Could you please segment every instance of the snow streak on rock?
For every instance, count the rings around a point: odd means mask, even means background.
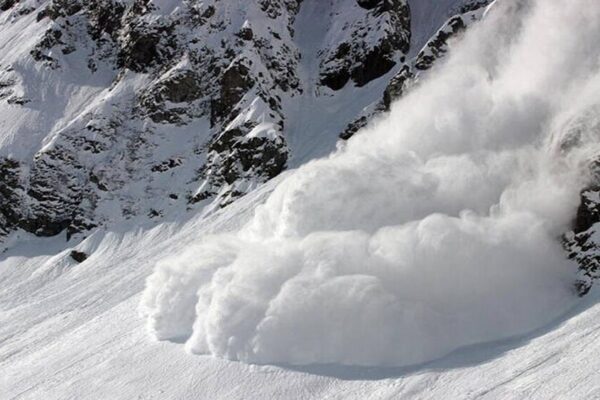
[[[336,363],[362,365],[405,365],[435,359],[461,346],[519,335],[549,322],[570,307],[575,298],[573,284],[576,267],[566,259],[558,239],[569,227],[578,203],[578,191],[587,184],[588,163],[598,152],[598,130],[584,128],[595,124],[578,123],[577,140],[573,140],[573,122],[593,118],[600,90],[599,49],[594,40],[600,36],[600,7],[595,0],[559,1],[498,1],[438,69],[405,98],[392,106],[391,116],[350,139],[346,147],[327,158],[306,164],[282,182],[245,228],[233,234],[205,238],[201,244],[176,258],[162,261],[148,280],[143,302],[151,332],[159,339],[187,339],[186,347],[193,352],[258,363]]]

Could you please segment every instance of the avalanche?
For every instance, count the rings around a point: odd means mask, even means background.
[[[575,255],[580,266],[598,261],[600,223],[588,230],[598,211],[598,174],[589,183],[589,163],[597,169],[599,120],[599,4],[592,0],[499,0],[489,9],[483,0],[397,0],[411,7],[409,53],[395,52],[396,68],[360,88],[351,80],[338,92],[321,85],[321,72],[337,70],[327,61],[378,10],[359,7],[357,0],[303,1],[300,9],[283,9],[297,0],[152,0],[150,10],[132,11],[133,0],[22,0],[0,2],[0,59],[0,181],[0,208],[45,222],[62,219],[63,199],[79,204],[80,197],[70,194],[74,178],[82,192],[101,196],[95,205],[99,226],[65,240],[64,234],[39,238],[34,227],[0,231],[0,399],[361,399],[600,399],[600,287],[596,283],[582,300],[576,297],[572,287],[582,272],[565,257]],[[87,35],[112,26],[117,15],[148,32],[165,21],[185,28],[181,51],[191,44],[212,47],[220,54],[252,54],[254,44],[235,35],[251,25],[256,41],[278,32],[283,39],[268,60],[301,54],[296,73],[303,94],[264,92],[268,96],[281,95],[284,127],[262,118],[269,109],[251,88],[230,115],[238,122],[257,116],[250,130],[255,138],[270,138],[272,128],[283,129],[291,169],[221,208],[184,210],[199,183],[196,171],[207,159],[195,150],[218,139],[224,128],[194,114],[206,97],[179,105],[158,101],[190,124],[154,123],[147,114],[135,115],[141,97],[189,80],[189,70],[218,92],[221,74],[211,75],[184,57],[167,57],[144,73],[116,67],[114,56],[130,43],[131,23],[97,43]],[[378,113],[383,91],[387,94],[407,96],[328,157],[299,166],[330,151],[347,122]],[[446,53],[446,62],[426,71],[415,68],[421,51],[462,24],[471,31],[457,42],[462,30],[427,53]],[[50,180],[40,193],[61,197],[32,204],[27,199],[40,172]],[[213,6],[220,6],[210,22],[187,31],[188,18]],[[262,65],[255,63],[255,87],[271,88],[273,70],[257,81]],[[49,17],[44,11],[51,5],[60,11],[73,4],[75,14]],[[61,40],[42,50],[38,46],[54,31],[64,32]],[[562,234],[578,225],[568,244],[569,254],[561,249]],[[581,189],[586,208],[573,223]],[[57,70],[47,66],[43,54],[56,61]],[[485,7],[464,13],[466,4]],[[99,18],[106,9],[114,9],[110,18]],[[164,216],[147,216],[150,207]],[[376,2],[359,0],[367,8]]]
[[[158,340],[185,340],[188,351],[254,363],[310,364],[332,363],[369,366],[402,366],[434,360],[460,347],[524,334],[547,324],[568,310],[577,300],[572,286],[576,267],[566,259],[559,238],[569,228],[579,200],[578,193],[588,180],[587,164],[599,151],[596,130],[580,130],[574,142],[572,122],[596,117],[588,111],[597,106],[600,87],[599,54],[600,8],[594,0],[560,1],[498,1],[488,9],[484,22],[473,27],[444,63],[392,108],[390,115],[366,128],[331,156],[308,163],[284,178],[247,224],[234,233],[203,237],[197,245],[161,261],[148,279],[142,302],[150,331]]]

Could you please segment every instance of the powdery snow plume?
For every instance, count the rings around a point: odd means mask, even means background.
[[[206,237],[185,253],[162,261],[148,280],[143,302],[150,332],[160,340],[185,340],[188,351],[254,363],[378,365],[402,366],[436,359],[462,346],[496,340],[529,332],[552,321],[576,302],[573,284],[576,267],[566,260],[559,237],[568,230],[577,206],[579,190],[586,184],[588,159],[598,154],[598,131],[593,110],[600,105],[600,46],[600,4],[595,0],[554,0],[518,1],[504,0],[492,5],[484,18],[452,50],[446,62],[394,107],[387,117],[362,131],[330,157],[306,164],[283,180],[244,228],[229,235]]]

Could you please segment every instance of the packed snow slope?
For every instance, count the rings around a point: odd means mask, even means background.
[[[181,254],[162,260],[148,281],[143,300],[150,330],[156,338],[186,342],[188,351],[255,363],[381,365],[403,366],[430,361],[463,346],[521,335],[549,323],[573,305],[576,265],[566,258],[559,237],[569,230],[579,202],[579,191],[590,181],[588,164],[598,155],[599,132],[580,128],[582,118],[597,122],[598,92],[600,88],[599,50],[594,43],[600,35],[600,5],[584,0],[567,3],[555,1],[498,1],[489,8],[484,23],[474,26],[443,64],[393,107],[390,115],[350,139],[345,147],[326,158],[310,162],[283,180],[243,228],[232,234],[205,237]]]

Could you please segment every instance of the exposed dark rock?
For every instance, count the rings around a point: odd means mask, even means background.
[[[253,128],[254,123],[225,131],[209,144],[209,160],[206,165],[201,171],[201,177],[207,184],[208,188],[190,199],[190,203],[198,202],[216,194],[213,188],[220,188],[226,185],[232,185],[240,180],[251,179],[265,182],[280,174],[285,168],[288,155],[286,146],[281,137],[272,138],[266,137],[247,137],[246,134]],[[228,204],[230,200],[244,194],[232,188],[227,194],[223,196],[222,206]]]
[[[148,115],[154,122],[161,123],[182,123],[186,116],[190,118],[194,116],[193,109],[190,104],[202,97],[201,79],[192,70],[182,70],[174,73],[154,85],[145,93],[141,97],[140,104],[146,111]],[[166,106],[166,102],[177,104],[182,103],[181,107]]]
[[[197,4],[194,4],[191,6],[189,11],[190,15],[190,19],[193,24],[201,26],[205,25],[211,17],[215,14],[216,10],[214,6],[210,5],[206,5],[201,3]]]
[[[252,29],[248,27],[244,27],[238,32],[237,36],[246,41],[251,41],[254,37],[254,35]]]
[[[596,161],[590,165],[594,183],[589,186],[581,192],[580,201],[576,216],[573,222],[573,231],[566,234],[563,239],[563,245],[570,259],[574,260],[579,267],[578,278],[575,285],[577,291],[580,296],[587,294],[600,278],[600,236],[597,235],[600,228],[600,162]]]
[[[119,30],[122,28],[122,19],[126,10],[125,5],[118,1],[93,1],[89,3],[87,14],[89,23],[88,31],[93,40],[100,40],[103,34],[107,34],[115,39]]]
[[[586,231],[600,221],[600,202],[595,198],[600,192],[600,187],[590,187],[582,192],[581,197],[581,201],[577,211],[576,217],[573,226],[573,231],[576,233],[580,233]]]
[[[200,80],[193,71],[184,71],[184,72],[173,77],[163,83],[163,87],[162,94],[166,100],[176,103],[190,102],[199,98],[202,94],[199,82]]]
[[[73,154],[65,148],[55,147],[37,155],[32,168],[27,193],[29,208],[28,217],[20,223],[22,228],[39,236],[53,236],[69,228],[69,234],[79,231],[79,225],[86,227],[92,225],[85,222],[85,210],[80,207],[86,198],[88,202],[93,202],[92,193],[86,193],[82,184],[82,178],[79,171],[83,169]],[[56,168],[57,165],[68,165],[72,168]]]
[[[404,94],[409,83],[415,77],[408,65],[404,65],[401,69],[390,81],[384,92],[383,101],[384,110],[389,111],[391,104],[394,100],[398,99]]]
[[[72,250],[70,254],[70,257],[78,263],[81,263],[88,259],[88,255],[84,252],[79,251],[75,250]]]
[[[46,9],[43,9],[38,13],[36,17],[36,21],[39,22],[43,20],[44,18],[48,17]]]
[[[322,75],[320,82],[321,84],[330,88],[333,90],[339,90],[343,88],[347,83],[350,79],[350,73],[345,69],[341,69],[341,70],[329,72]]]
[[[368,118],[366,116],[362,116],[357,119],[348,125],[348,127],[339,135],[340,139],[347,140],[351,138],[357,131],[366,126],[368,122]]]
[[[98,189],[105,192],[109,190],[107,186],[103,183],[102,182],[98,176],[92,172],[90,172],[89,178],[90,182],[94,183]]]
[[[18,8],[18,13],[20,16],[27,15],[35,11],[35,8],[33,7],[23,7],[19,9]]]
[[[219,121],[221,121],[232,111],[234,107],[242,98],[245,93],[253,86],[254,82],[250,76],[248,67],[240,62],[231,65],[226,69],[221,78],[220,87],[219,99],[214,101],[211,108],[211,124],[213,125]]]
[[[153,26],[142,23],[128,27],[128,31],[123,40],[120,51],[118,55],[118,66],[129,69],[135,72],[145,72],[151,67],[165,62],[172,56],[176,48],[174,33],[174,27],[171,25],[163,25]]]
[[[204,12],[200,15],[204,18],[207,19],[211,17],[215,14],[215,7],[211,6],[208,6]]]
[[[77,193],[77,189],[71,184],[62,179],[58,185],[54,183],[54,178],[61,174],[58,170],[48,171],[50,176],[46,173],[40,173],[41,165],[37,166],[27,185],[20,181],[21,168],[19,162],[4,158],[0,163],[0,232],[5,234],[14,229],[19,228],[40,236],[53,236],[67,229],[72,233],[90,228],[91,224],[78,227],[84,213],[78,210],[80,197]]]
[[[282,15],[282,12],[284,9],[289,12],[292,16],[297,14],[302,0],[258,0],[260,6],[262,11],[271,18],[273,19],[277,18]]]
[[[472,0],[469,3],[462,5],[459,9],[457,13],[461,14],[465,14],[465,13],[477,10],[488,5],[493,1],[491,0]]]
[[[443,26],[427,43],[414,60],[407,61],[403,55],[399,61],[404,64],[389,82],[384,92],[382,100],[370,108],[365,110],[339,135],[341,139],[347,140],[377,114],[390,110],[392,102],[403,96],[418,80],[419,75],[433,66],[435,62],[444,56],[448,50],[449,40],[464,31],[469,23],[477,20],[478,16],[470,13],[489,4],[492,0],[475,0],[458,9],[459,14],[452,17]],[[379,0],[358,1],[361,7],[371,10],[375,9],[384,10],[390,8]],[[576,134],[572,140],[576,140]]]
[[[157,218],[162,216],[163,215],[161,211],[153,209],[150,209],[149,214],[148,212],[148,217],[153,218]]]
[[[576,262],[578,266],[578,276],[575,282],[574,287],[578,295],[582,296],[586,295],[600,278],[600,244],[597,240],[593,231],[588,230],[576,234],[572,232],[564,236],[563,245],[570,259]]]
[[[381,4],[384,1],[382,0],[356,0],[358,5],[363,8],[369,10],[374,8]]]
[[[80,0],[52,0],[46,8],[44,12],[44,16],[46,16],[53,20],[66,17],[71,16],[81,11],[83,7]]]
[[[23,189],[19,178],[20,170],[20,164],[13,159],[0,159],[0,234],[5,235],[15,228],[19,226],[22,216],[23,211],[21,207],[21,197]]]
[[[151,169],[152,172],[165,172],[182,164],[182,160],[178,159],[170,159],[165,161],[160,164],[153,166]]]
[[[363,86],[375,79],[380,77],[390,71],[397,63],[393,60],[393,48],[389,41],[385,41],[375,47],[365,55],[361,63],[350,71],[350,76],[357,86]]]
[[[44,36],[42,39],[31,52],[32,57],[37,61],[44,62],[49,66],[53,68],[58,67],[57,61],[46,53],[55,46],[64,44],[61,40],[63,33],[60,29],[53,29],[51,28],[45,32]]]
[[[415,67],[420,70],[427,70],[433,65],[434,61],[441,57],[445,53],[447,52],[447,48],[448,40],[453,37],[462,32],[467,28],[461,16],[459,15],[452,18],[447,24],[447,29],[440,30],[434,38],[428,42],[425,50],[423,50],[419,53]]]
[[[1,0],[0,3],[0,11],[6,11],[10,9],[16,4],[20,1],[18,0]]]
[[[14,96],[12,96],[6,100],[8,104],[20,105],[24,105],[30,102],[30,100],[24,97]]]
[[[359,87],[363,86],[389,72],[396,64],[396,60],[409,51],[411,34],[410,25],[410,10],[408,4],[405,0],[357,0],[358,5],[366,11],[363,19],[358,19],[349,24],[345,25],[344,29],[347,33],[348,39],[342,42],[335,48],[328,51],[320,66],[320,83],[334,90],[338,90],[345,86],[350,79]],[[372,37],[372,32],[378,24],[386,26],[376,38]]]

